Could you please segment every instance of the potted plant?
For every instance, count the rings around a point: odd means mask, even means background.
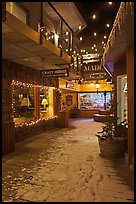
[[[128,130],[127,123],[126,119],[118,124],[117,123],[117,118],[115,117],[109,117],[109,119],[107,123],[106,121],[103,127],[102,125],[102,130],[101,132],[97,132],[96,136],[97,136],[101,153],[101,156],[108,158],[119,158],[124,157],[127,150],[127,138]]]

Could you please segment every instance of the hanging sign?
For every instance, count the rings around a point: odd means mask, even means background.
[[[101,65],[95,64],[90,64],[88,65],[84,65],[84,70],[82,71],[87,72],[89,71],[90,72],[95,72],[102,71],[102,69]]]
[[[69,76],[69,73],[68,68],[64,68],[62,69],[53,69],[45,70],[41,70],[41,76],[42,78],[49,77],[65,77]]]

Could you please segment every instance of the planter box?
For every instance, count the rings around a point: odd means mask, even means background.
[[[101,150],[101,156],[104,157],[109,158],[113,159],[111,158],[115,159],[124,157],[127,150],[127,139],[121,140],[120,141],[118,140],[119,141],[113,140],[106,140],[102,138],[98,137],[100,152]]]

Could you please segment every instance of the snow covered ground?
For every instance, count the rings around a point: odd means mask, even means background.
[[[70,123],[68,128],[56,129],[42,133],[42,134],[29,138],[22,142],[17,144],[16,151],[13,153],[4,157],[2,164],[2,201],[17,202],[53,202],[51,201],[58,202],[134,202],[133,175],[130,174],[126,160],[127,159],[107,160],[99,155],[100,152],[98,144],[97,137],[95,136],[96,132],[101,130],[101,123],[94,122],[93,119],[70,119]]]

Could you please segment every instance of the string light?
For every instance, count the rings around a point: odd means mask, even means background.
[[[104,40],[105,39],[108,37],[104,36]]]
[[[97,35],[95,31],[94,34],[95,37]]]
[[[79,30],[81,30],[81,25],[79,25]]]
[[[66,36],[67,35],[70,33],[66,32]]]
[[[109,5],[112,5],[112,2],[109,2]]]
[[[80,41],[82,41],[82,37],[80,37]]]
[[[110,27],[110,25],[108,24],[105,25],[108,27]]]
[[[55,117],[45,118],[39,119],[35,121],[32,121],[28,123],[26,122],[18,124],[15,125],[15,128],[19,127],[30,126],[34,125],[42,121],[46,121],[57,118],[59,116],[53,116]]]
[[[106,59],[106,54],[109,50],[109,46],[112,42],[113,45],[115,42],[115,38],[117,29],[120,25],[124,23],[124,20],[123,21],[122,23],[122,19],[125,19],[126,19],[129,12],[128,13],[129,7],[130,6],[125,6],[130,4],[133,2],[121,2],[120,6],[117,13],[116,18],[115,18],[113,26],[108,39],[107,43],[106,48],[103,55],[103,65]],[[133,13],[134,6],[132,6],[131,16],[132,14],[133,16],[134,11]],[[125,15],[125,18],[124,17]]]
[[[96,15],[94,13],[93,18],[94,19],[96,19]]]
[[[19,81],[14,80],[13,79],[11,84],[12,86],[12,118],[14,118],[15,108],[14,109],[15,105],[15,101],[14,97],[15,87],[26,88],[31,88],[35,87],[44,88],[42,89],[47,88],[47,86],[36,84],[27,83]],[[34,125],[40,122],[41,121],[45,121],[57,118],[59,116],[55,116],[48,118],[44,118],[36,120],[37,121],[26,122],[14,125],[16,126],[14,127],[18,127],[29,126]],[[52,88],[54,88],[53,86]]]

